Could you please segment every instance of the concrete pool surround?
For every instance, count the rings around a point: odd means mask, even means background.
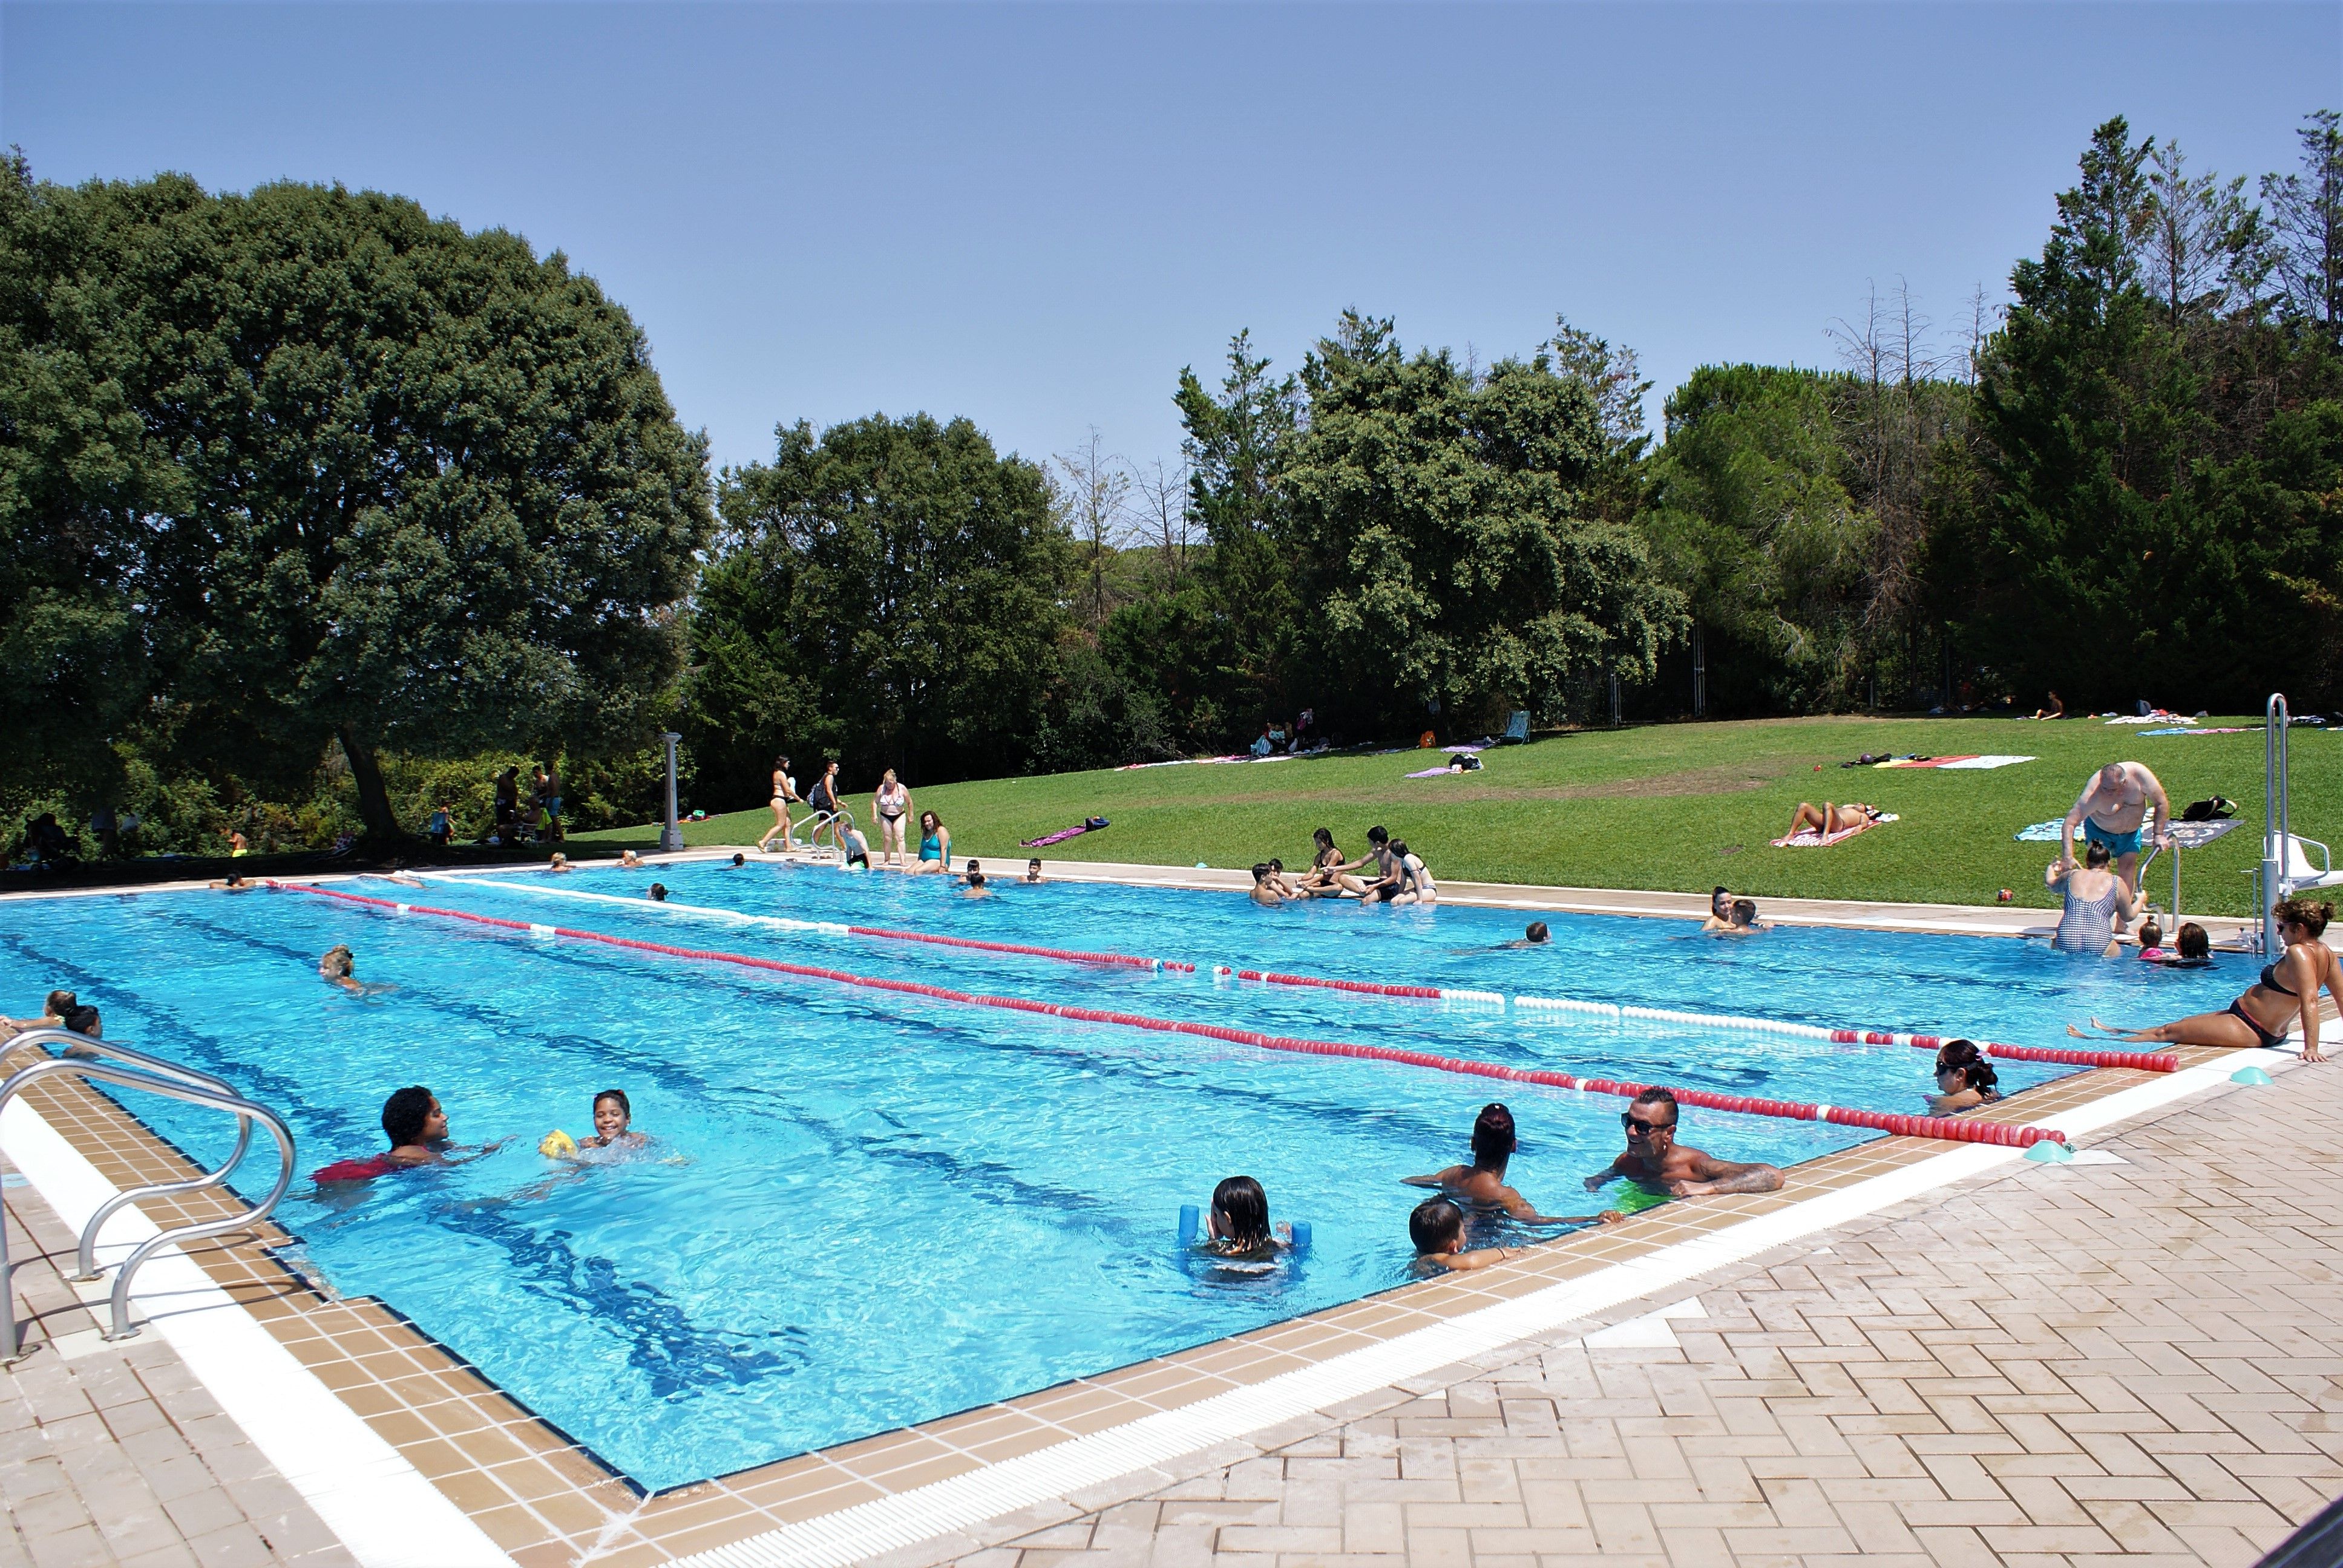
[[[187,1335],[201,1376],[272,1391],[273,1412],[246,1393],[234,1411],[278,1464],[363,1563],[691,1563],[829,1568],[887,1552],[917,1557],[922,1543],[1007,1537],[1020,1518],[1064,1517],[1061,1497],[1109,1495],[1209,1464],[1263,1430],[1316,1419],[1368,1392],[1493,1352],[1532,1334],[1606,1314],[1724,1265],[2020,1159],[2014,1139],[2034,1131],[2028,1160],[2065,1146],[2039,1136],[2052,1120],[2069,1135],[2087,1134],[2228,1082],[2264,1081],[2284,1055],[2185,1048],[2151,1072],[2127,1060],[2022,1091],[1966,1121],[2009,1130],[2009,1141],[1960,1144],[1894,1135],[1794,1167],[1785,1191],[1665,1205],[1605,1231],[1582,1231],[1471,1276],[1442,1278],[960,1414],[659,1494],[645,1495],[378,1302],[331,1300],[275,1252],[293,1240],[272,1226],[159,1256],[140,1281],[136,1302],[176,1347]],[[47,1085],[10,1107],[0,1146],[67,1221],[124,1187],[186,1175],[189,1163],[112,1102],[77,1086]],[[1450,901],[1699,919],[1705,901],[1694,896],[1443,888]],[[2023,928],[1920,907],[1815,905],[1776,913],[1792,922],[2014,936]],[[215,1191],[154,1205],[164,1220],[219,1219],[236,1201]],[[302,1452],[281,1415],[294,1410],[332,1438]],[[1195,886],[1188,872],[1145,867],[1125,879]],[[233,1363],[199,1344],[203,1333],[247,1347]],[[1097,866],[1065,862],[1051,879],[1091,880]],[[274,1359],[276,1382],[251,1381],[243,1365]],[[724,849],[662,860],[723,859]]]

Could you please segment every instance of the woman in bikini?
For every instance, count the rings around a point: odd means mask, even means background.
[[[1312,869],[1306,873],[1295,890],[1302,897],[1338,897],[1346,892],[1355,895],[1364,893],[1365,884],[1347,870],[1345,859],[1334,845],[1330,829],[1322,827],[1313,829],[1312,838],[1316,848]]]
[[[872,798],[873,811],[882,830],[881,863],[901,866],[908,864],[904,824],[910,809],[910,799],[907,788],[900,783],[894,769],[888,769]]]
[[[758,846],[760,852],[767,852],[776,833],[781,837],[783,851],[795,850],[789,813],[789,805],[797,799],[793,782],[788,772],[789,759],[785,756],[777,757],[773,767],[770,805],[777,820],[759,840]]]
[[[1812,803],[1801,801],[1785,836],[1794,836],[1810,828],[1825,838],[1870,825],[1881,813],[1877,808],[1859,803],[1825,804],[1818,808]]]
[[[2274,910],[2285,950],[2276,962],[2263,966],[2258,980],[2224,1011],[2196,1015],[2148,1030],[2120,1031],[2092,1018],[2093,1028],[2127,1042],[2167,1042],[2240,1049],[2281,1047],[2298,1019],[2304,1032],[2303,1060],[2320,1061],[2318,993],[2323,986],[2330,994],[2343,999],[2343,970],[2335,953],[2320,939],[2333,913],[2333,905],[2294,897],[2280,902]],[[2070,1025],[2067,1032],[2079,1038],[2094,1037]]]

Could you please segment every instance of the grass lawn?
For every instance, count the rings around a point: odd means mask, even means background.
[[[1564,735],[1486,753],[1482,772],[1419,780],[1403,775],[1440,759],[1433,754],[1355,755],[1240,766],[1180,766],[969,782],[914,790],[914,809],[937,809],[951,828],[955,852],[1022,865],[1020,842],[1102,814],[1113,826],[1044,850],[1048,858],[1239,867],[1278,854],[1292,868],[1309,862],[1312,828],[1327,825],[1348,854],[1363,850],[1365,829],[1380,821],[1447,879],[1704,891],[1719,882],[1752,895],[1990,904],[2006,886],[2022,905],[2057,907],[2040,878],[2056,847],[2013,841],[2021,826],[2062,815],[2098,765],[2135,759],[2156,769],[2177,808],[2217,791],[2238,802],[2246,826],[2187,859],[2184,910],[2250,914],[2249,870],[2258,859],[2264,737],[2258,729],[2233,736],[2151,738],[2094,719],[2038,723],[2003,719],[1820,718],[1663,726]],[[2343,732],[2293,731],[2292,821],[2298,835],[2333,840],[2343,823],[2333,763]],[[1865,800],[1902,818],[1827,849],[1772,849],[1799,799]],[[1990,771],[1839,768],[1862,753],[2030,753],[2039,759]],[[752,843],[771,821],[765,808],[684,825],[689,844]],[[657,834],[651,828],[577,836],[579,841],[649,847]],[[2168,855],[2147,879],[2160,906],[2170,900]],[[850,798],[858,819],[870,829],[868,793]],[[2259,722],[2211,718],[2203,726]]]

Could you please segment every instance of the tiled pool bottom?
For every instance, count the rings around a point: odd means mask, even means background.
[[[329,1302],[309,1291],[266,1250],[285,1239],[266,1225],[254,1241],[206,1248],[199,1261],[277,1340],[525,1568],[570,1563],[653,1563],[713,1548],[1183,1406],[1618,1263],[1908,1166],[1945,1151],[1932,1141],[1889,1138],[1799,1166],[1784,1193],[1670,1205],[1607,1232],[1586,1232],[1538,1249],[1513,1265],[1409,1287],[1190,1351],[897,1432],[648,1498],[394,1314],[369,1301]],[[85,1089],[45,1087],[28,1098],[44,1117],[118,1187],[182,1177],[187,1164],[116,1107]],[[2104,1069],[2043,1085],[1996,1109],[2008,1121],[2046,1119],[2157,1076]],[[227,1207],[215,1193],[150,1210],[160,1221],[218,1217]]]

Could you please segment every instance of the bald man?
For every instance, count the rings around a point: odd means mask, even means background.
[[[2136,898],[2138,892],[2137,868],[2142,839],[2147,837],[2152,847],[2166,847],[2174,813],[2164,787],[2147,767],[2134,760],[2108,764],[2095,774],[2065,819],[2062,827],[2062,868],[2075,867],[2074,841],[2078,826],[2088,842],[2105,843],[2116,859],[2116,870]],[[2152,809],[2156,822],[2151,831],[2147,819]]]

